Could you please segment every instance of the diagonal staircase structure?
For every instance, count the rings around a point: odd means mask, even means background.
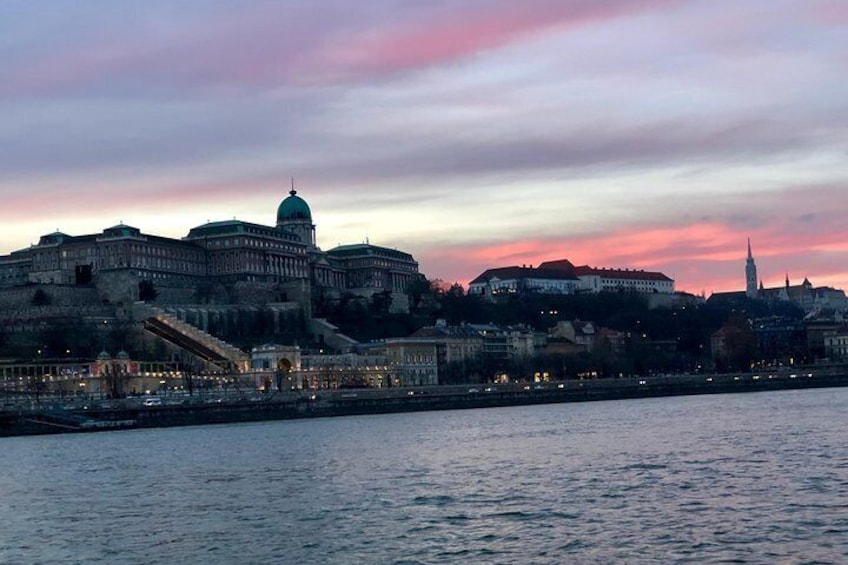
[[[149,333],[175,346],[208,364],[227,372],[245,372],[249,369],[250,361],[249,355],[230,344],[165,312],[160,308],[148,306],[148,310],[142,320],[143,328]]]

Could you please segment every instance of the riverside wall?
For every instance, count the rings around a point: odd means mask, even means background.
[[[841,369],[800,369],[795,373],[765,374],[695,375],[554,382],[534,385],[518,384],[494,386],[474,385],[381,389],[354,389],[330,391],[277,393],[273,395],[247,395],[237,398],[210,397],[184,400],[180,405],[143,406],[141,400],[123,401],[113,405],[66,408],[51,407],[3,408],[0,412],[0,437],[7,436],[192,425],[436,410],[464,409],[705,394],[721,394],[848,386],[848,371]]]

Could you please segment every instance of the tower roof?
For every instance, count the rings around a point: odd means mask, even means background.
[[[277,216],[277,222],[295,220],[312,220],[311,211],[305,200],[298,196],[296,191],[293,187],[288,197],[284,199],[278,207]]]

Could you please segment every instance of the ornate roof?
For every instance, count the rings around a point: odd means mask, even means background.
[[[114,238],[131,237],[139,237],[141,234],[140,230],[137,228],[120,223],[120,224],[104,229],[102,233],[104,237]]]
[[[312,218],[310,209],[306,201],[297,195],[297,191],[293,188],[289,193],[289,196],[282,201],[278,208],[277,215],[277,222],[296,220],[307,220],[311,222]]]
[[[368,243],[362,243],[360,244],[350,244],[340,245],[327,251],[328,255],[339,257],[355,257],[369,255],[373,255],[389,257],[400,260],[413,261],[413,257],[409,253]]]

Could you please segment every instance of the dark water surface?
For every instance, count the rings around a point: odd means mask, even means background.
[[[387,415],[9,439],[0,440],[0,563],[505,563],[848,563],[848,389],[824,389]]]

